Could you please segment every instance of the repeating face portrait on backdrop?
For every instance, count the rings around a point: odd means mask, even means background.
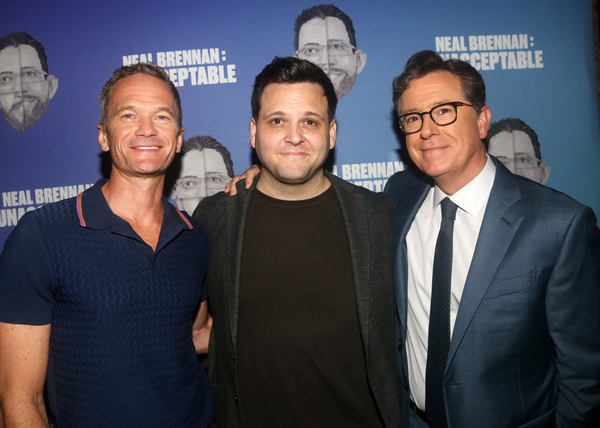
[[[175,201],[178,208],[192,214],[200,201],[205,197],[213,195],[223,190],[234,175],[233,164],[230,153],[227,148],[210,136],[196,136],[184,141],[181,150],[181,167],[179,175],[171,191],[169,197]]]
[[[56,93],[58,86],[58,79],[48,73],[47,59],[44,47],[35,39],[26,33],[12,33],[0,38],[0,108],[7,123],[16,131],[23,132],[35,124],[45,114],[49,101]]]
[[[357,76],[363,69],[366,63],[366,53],[357,48],[355,33],[352,20],[343,12],[334,5],[317,5],[302,11],[295,21],[295,40],[296,56],[302,59],[308,60],[322,68],[332,81],[338,99],[343,98],[354,86]]]
[[[520,119],[514,118],[507,118],[493,123],[490,127],[487,139],[488,153],[499,159],[511,172],[525,177],[542,184],[546,183],[550,175],[550,166],[542,160],[540,146],[536,132],[524,122]]]

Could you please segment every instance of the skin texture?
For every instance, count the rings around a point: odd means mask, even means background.
[[[318,195],[328,188],[330,184],[323,172],[323,166],[330,150],[334,148],[336,136],[336,120],[329,121],[327,110],[327,100],[320,85],[311,83],[295,83],[293,84],[269,84],[264,90],[261,101],[261,108],[257,121],[252,118],[250,133],[251,144],[262,164],[262,172],[257,187],[261,192],[278,199],[293,200],[307,199]]]
[[[478,175],[485,165],[486,161],[485,149],[482,140],[486,136],[492,113],[484,106],[479,116],[472,107],[460,106],[458,110],[457,120],[452,124],[444,126],[436,125],[429,115],[425,115],[422,130],[406,136],[407,149],[411,158],[418,168],[433,178],[444,193],[451,195],[460,189]],[[459,101],[468,103],[463,94],[460,79],[449,72],[435,72],[412,81],[401,97],[398,107],[398,114],[429,111],[432,107],[447,102]]]
[[[533,146],[530,137],[524,132],[519,130],[515,130],[511,132],[503,131],[493,136],[489,141],[488,152],[498,158],[511,172],[525,177],[542,184],[546,183],[550,174],[550,168],[545,162],[541,162],[536,158]]]
[[[159,237],[163,214],[162,196],[165,170],[181,147],[183,129],[178,129],[174,114],[176,107],[173,95],[166,84],[158,79],[147,75],[135,74],[119,81],[116,85],[109,107],[109,119],[106,126],[98,125],[98,141],[102,150],[111,152],[113,166],[109,180],[102,189],[111,210],[117,215],[128,222],[144,242],[155,249]],[[43,387],[46,375],[51,325],[35,326],[0,323],[0,411],[3,427],[48,427],[43,399]],[[207,301],[201,304],[191,327],[190,338],[199,352],[206,352],[212,323],[208,315]]]
[[[136,74],[123,79],[116,84],[109,108],[109,121],[105,128],[98,124],[98,141],[102,150],[106,152],[110,151],[114,169],[111,178],[116,174],[123,177],[133,177],[138,178],[163,176],[166,169],[181,148],[183,132],[178,130],[175,117],[176,107],[173,96],[165,83],[151,76]]]
[[[165,172],[182,145],[182,130],[178,129],[175,117],[176,106],[173,95],[165,83],[154,77],[140,74],[135,74],[119,81],[115,86],[109,107],[108,122],[105,126],[98,125],[98,141],[102,150],[111,153],[112,167],[110,179],[102,188],[106,200],[114,213],[128,222],[143,240],[155,250],[158,240],[163,216],[162,196]]]
[[[50,332],[50,325],[36,326],[0,323],[0,413],[2,417],[0,425],[7,428],[18,427],[49,427],[43,398],[43,388],[47,366]]]
[[[362,50],[358,49],[352,54],[339,56],[331,55],[328,49],[324,49],[318,57],[305,57],[300,54],[298,56],[314,63],[324,70],[333,83],[337,97],[340,99],[346,95],[352,88],[356,81],[357,76],[363,69],[366,63],[366,55]],[[313,45],[328,46],[337,42],[350,45],[349,39],[346,28],[340,19],[332,17],[328,17],[324,19],[315,18],[305,23],[301,28],[299,34],[298,45],[300,49]]]
[[[45,113],[50,99],[54,96],[58,87],[58,79],[51,75],[45,79],[25,84],[18,79],[12,91],[0,93],[0,107],[7,123],[18,132],[23,132],[36,123]],[[34,71],[43,73],[40,60],[34,48],[28,45],[20,45],[16,47],[8,47],[0,51],[0,74],[10,72],[18,76],[21,72]]]

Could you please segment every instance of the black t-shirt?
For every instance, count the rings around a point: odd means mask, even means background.
[[[238,364],[239,396],[245,427],[382,427],[368,384],[364,356],[358,322],[351,260],[344,219],[334,190],[331,186],[326,192],[312,199],[301,201],[284,201],[271,198],[257,191],[252,196],[246,222],[241,271]]]

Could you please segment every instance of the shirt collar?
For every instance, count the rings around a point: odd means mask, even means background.
[[[107,183],[109,179],[99,179],[95,185],[81,193],[76,198],[76,205],[80,226],[93,229],[111,229],[115,228],[120,229],[120,223],[123,222],[119,217],[113,214],[105,198],[101,189],[103,185]],[[164,210],[163,225],[178,225],[180,229],[193,229],[193,226],[184,214],[169,202],[164,195],[162,199]]]
[[[433,202],[435,208],[447,196],[462,210],[475,217],[487,200],[491,191],[495,177],[496,167],[490,157],[486,154],[487,161],[481,172],[471,181],[457,192],[450,196],[447,195],[436,185],[434,189]]]

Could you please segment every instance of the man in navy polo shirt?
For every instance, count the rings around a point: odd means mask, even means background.
[[[168,203],[163,194],[165,171],[182,145],[181,106],[178,92],[163,70],[150,63],[118,68],[104,87],[100,97],[102,113],[97,135],[101,149],[111,154],[112,170],[109,180],[102,180],[75,198],[48,205],[25,215],[7,240],[0,261],[0,410],[6,426],[43,427],[53,423],[57,427],[124,427],[145,426],[207,427],[213,419],[212,398],[205,372],[198,362],[196,352],[206,352],[210,327],[203,279],[207,265],[208,239],[200,225]],[[43,387],[47,378],[49,410],[44,404]]]

